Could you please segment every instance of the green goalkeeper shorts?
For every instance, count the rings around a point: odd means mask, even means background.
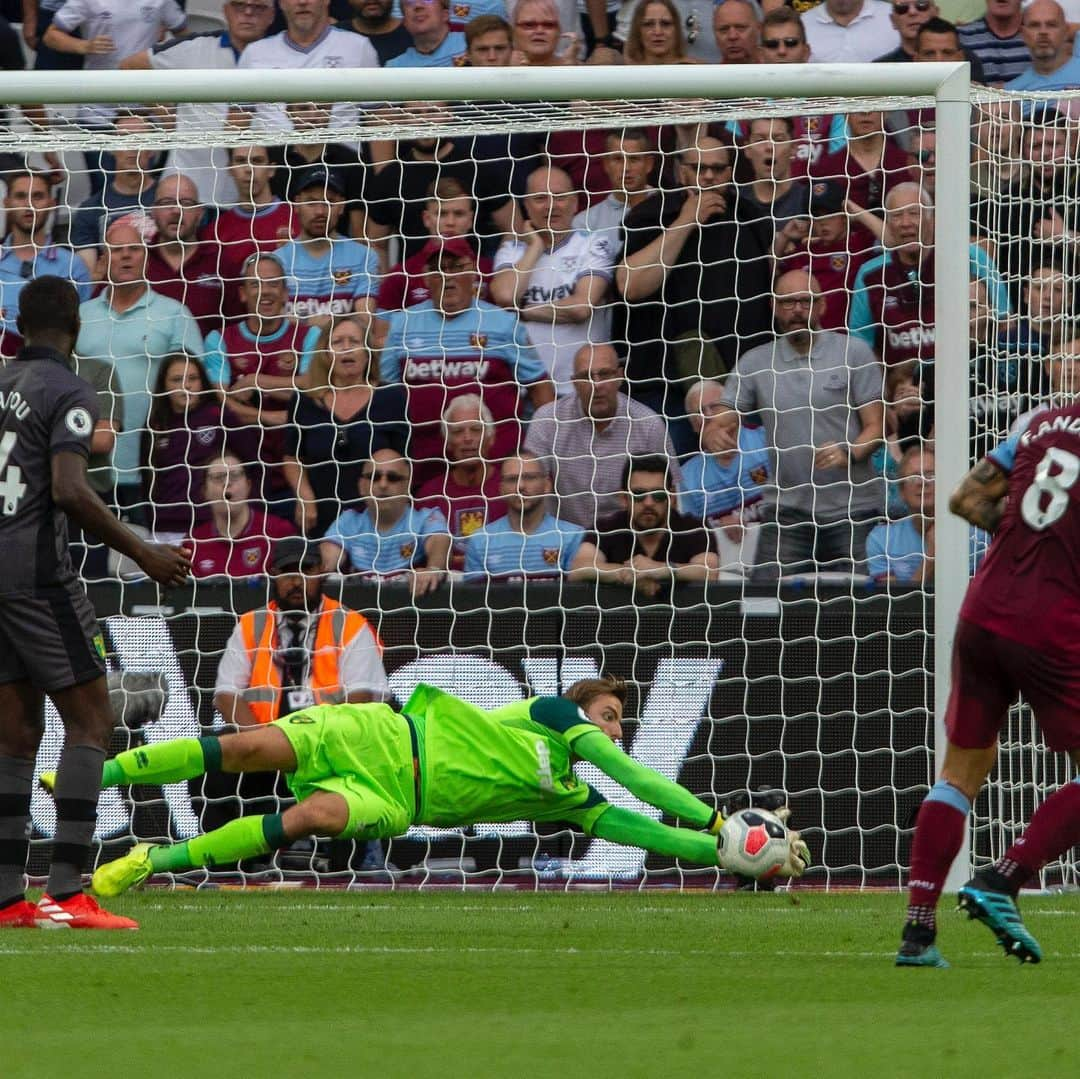
[[[314,706],[274,721],[290,741],[297,758],[297,770],[285,777],[295,797],[301,801],[319,790],[341,795],[348,805],[349,821],[339,838],[364,839],[387,838],[405,833],[414,818],[414,772],[411,740],[407,722],[383,703]]]

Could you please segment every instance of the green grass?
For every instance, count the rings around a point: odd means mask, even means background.
[[[1045,948],[1044,964],[1024,967],[1005,958],[985,928],[945,911],[939,941],[952,970],[896,970],[892,965],[903,901],[897,895],[751,895],[459,893],[154,892],[117,900],[111,908],[142,920],[140,933],[6,931],[0,937],[0,1073],[7,1079],[31,1076],[411,1077],[537,1077],[856,1076],[981,1077],[1069,1073],[1077,1053],[1076,997],[1080,984],[1080,897],[1029,898],[1023,905],[1027,923]]]

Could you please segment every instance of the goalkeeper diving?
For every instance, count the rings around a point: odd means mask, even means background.
[[[595,837],[708,866],[725,867],[717,838],[724,820],[720,813],[656,771],[633,760],[618,747],[626,690],[620,679],[607,677],[578,681],[561,697],[533,697],[488,712],[428,685],[419,684],[400,714],[384,703],[326,704],[303,709],[259,728],[216,737],[185,738],[125,751],[106,763],[101,785],[161,784],[186,780],[216,770],[232,773],[281,770],[298,802],[280,813],[240,818],[189,841],[166,845],[137,844],[125,857],[99,867],[92,880],[96,893],[115,897],[154,874],[225,865],[269,852],[309,836],[365,840],[398,837],[414,824],[448,827],[517,820],[568,822]],[[675,828],[610,803],[572,771],[576,760],[589,761],[642,800],[684,824]],[[785,827],[788,855],[780,876],[800,876],[809,862],[809,852],[799,833]],[[46,789],[53,777],[41,776]]]

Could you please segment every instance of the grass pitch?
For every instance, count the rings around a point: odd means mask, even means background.
[[[952,970],[897,970],[892,966],[903,904],[900,895],[784,895],[680,894],[386,893],[155,891],[116,900],[111,909],[140,918],[140,933],[0,931],[0,1073],[7,1079],[29,1076],[154,1076],[456,1078],[756,1076],[1023,1076],[1067,1073],[1075,1066],[1080,975],[1080,897],[1029,898],[1022,903],[1027,923],[1044,947],[1044,963],[1026,967],[1005,958],[985,928],[945,910],[939,942]]]

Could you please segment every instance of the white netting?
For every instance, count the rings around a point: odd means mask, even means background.
[[[0,147],[57,172],[58,205],[33,217],[37,274],[60,259],[87,291],[80,361],[113,418],[117,445],[95,461],[98,486],[136,522],[173,537],[202,528],[195,590],[164,597],[91,545],[86,570],[118,669],[164,671],[172,693],[162,719],[121,737],[154,741],[221,727],[222,660],[238,614],[264,604],[268,540],[297,527],[323,543],[323,556],[345,572],[341,596],[380,628],[389,687],[402,700],[423,679],[489,708],[608,670],[630,681],[628,751],[716,805],[746,788],[784,787],[818,861],[817,883],[898,884],[907,865],[911,818],[933,775],[933,712],[932,485],[934,423],[965,426],[961,401],[933,402],[935,128],[932,96],[869,98],[426,103],[373,106],[342,127],[320,105],[290,105],[293,129],[222,129],[223,108],[182,104],[176,130],[161,107],[122,106],[111,130],[85,130],[62,108],[47,130],[14,129]],[[1015,97],[979,93],[974,143],[971,269],[980,320],[972,328],[971,455],[993,444],[1041,386],[1035,347],[1001,344],[1019,322],[1030,258],[1001,252],[1009,210],[1026,204],[1032,125],[1014,114]],[[416,829],[385,852],[408,881],[714,880],[716,874],[554,830],[513,822],[450,833]],[[551,512],[588,533],[540,521],[551,537],[531,552],[475,538],[506,494],[491,470],[449,467],[493,423],[496,461],[521,441],[555,467]],[[218,780],[111,793],[101,806],[106,857],[136,838],[187,837],[238,812],[237,787]],[[1035,744],[1026,718],[1011,727],[1000,777],[976,810],[975,855],[1000,854],[1014,826],[1067,772]],[[680,507],[702,531],[680,548],[677,588],[607,517],[627,506],[655,506],[665,478],[645,471],[624,496],[624,459],[668,456]],[[807,269],[819,278],[827,363],[801,391],[742,358],[782,329],[798,342]],[[408,436],[415,492],[442,512],[375,552],[349,492],[391,498]],[[661,418],[615,428],[616,441],[583,435],[573,403],[609,392],[607,344],[623,364],[633,405]],[[287,852],[270,872],[320,872],[322,881],[383,880],[376,852],[326,844]],[[366,344],[389,392],[363,436],[353,421],[374,399],[361,382],[332,378],[325,354],[357,356]],[[118,153],[127,205],[95,206],[82,151]],[[200,355],[211,393],[185,412],[181,386],[158,377],[183,351]],[[454,307],[453,277],[481,288],[493,307],[474,325],[442,317],[429,298]],[[238,792],[249,813],[279,807],[284,788],[247,779]],[[1073,142],[1061,161],[1061,235],[1070,232]],[[448,399],[479,395],[450,423],[460,445],[445,451],[440,417]],[[536,501],[532,461],[509,458],[526,509]],[[693,186],[708,188],[699,217],[716,214],[724,228],[679,216]],[[3,274],[6,349],[20,270]],[[38,182],[10,176],[9,229],[18,227],[20,189]],[[404,573],[419,549],[450,578]],[[777,501],[781,537],[755,552]],[[78,228],[78,264],[52,253]],[[35,796],[37,833],[51,833],[50,805]],[[55,762],[59,731],[51,721],[41,766]],[[173,304],[133,302],[144,281]],[[830,457],[835,442],[855,444],[854,464]],[[166,155],[174,153],[180,174],[200,170],[194,198]],[[593,367],[575,370],[575,353],[593,343]],[[776,499],[776,446],[789,485]],[[150,269],[123,269],[148,246]],[[233,527],[237,540],[214,544],[214,532]],[[331,313],[340,339],[319,332]],[[1051,126],[1071,141],[1071,119]],[[327,220],[343,232],[326,245]]]

